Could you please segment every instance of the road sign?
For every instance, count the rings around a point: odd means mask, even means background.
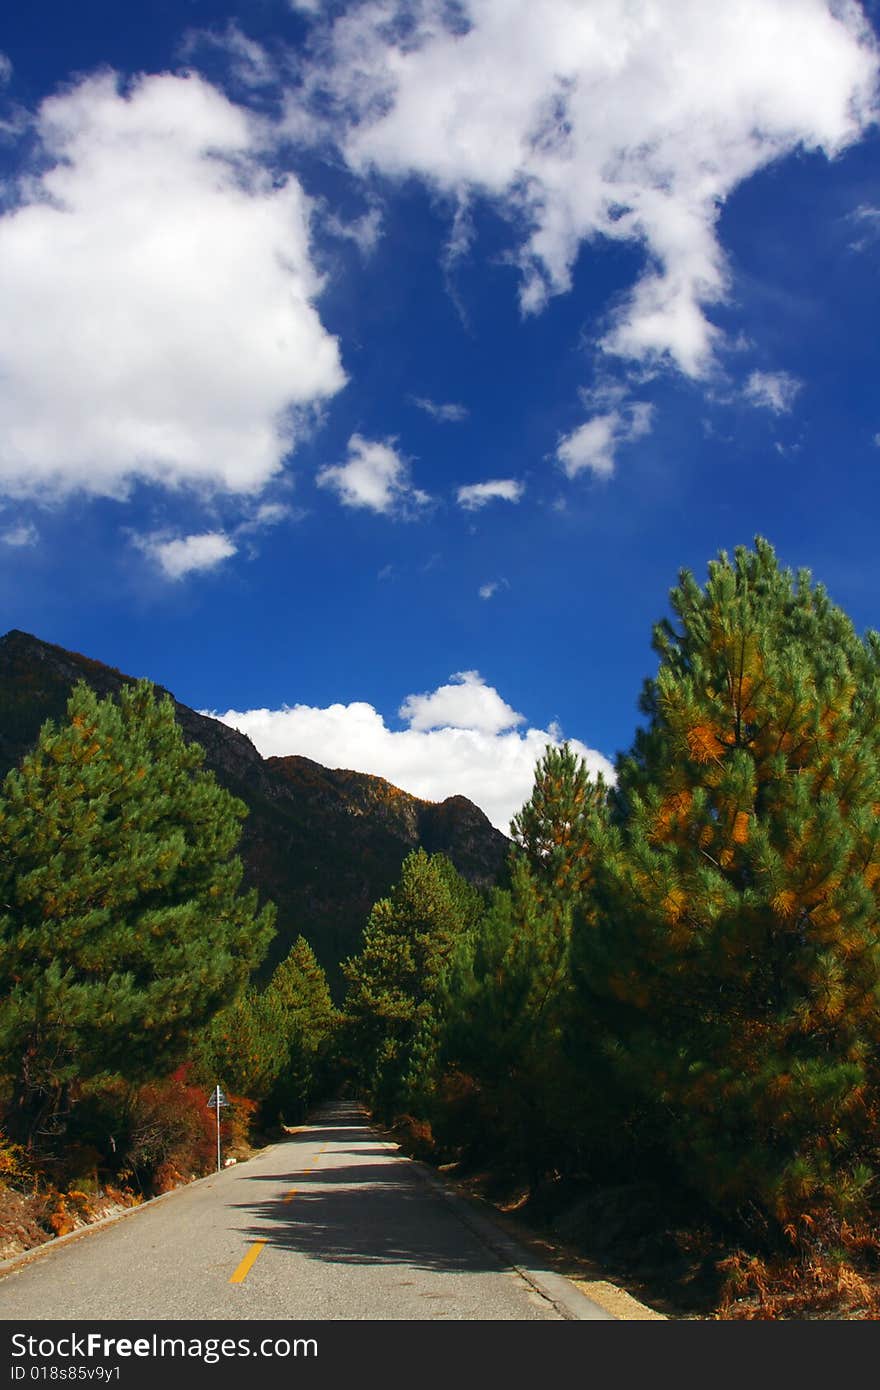
[[[207,1102],[207,1107],[215,1109],[216,1115],[217,1171],[221,1170],[221,1145],[220,1108],[230,1105],[219,1084],[217,1084]]]

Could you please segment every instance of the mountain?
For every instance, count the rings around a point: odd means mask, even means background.
[[[403,859],[415,847],[446,854],[464,876],[484,890],[503,877],[509,843],[475,804],[458,795],[436,804],[412,796],[379,777],[347,770],[332,770],[301,756],[263,758],[246,735],[171,698],[186,740],[199,742],[206,751],[205,765],[229,791],[243,800],[249,809],[240,844],[246,882],[278,906],[278,930],[266,968],[281,960],[300,932],[310,941],[338,998],[341,988],[340,961],[358,949],[360,934],[371,906],[397,880]],[[123,684],[135,680],[112,667],[13,629],[0,639],[0,779],[33,745],[45,719],[63,720],[69,695],[76,682],[83,679],[101,696],[115,696]]]

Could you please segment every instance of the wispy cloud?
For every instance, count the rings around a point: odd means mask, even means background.
[[[224,532],[208,532],[169,539],[165,533],[134,537],[134,544],[152,559],[168,579],[177,581],[194,572],[213,570],[223,561],[237,553],[237,547]]]
[[[409,462],[394,448],[394,441],[370,441],[357,433],[349,438],[347,462],[323,467],[317,475],[317,485],[335,492],[344,506],[372,511],[386,516],[409,520],[422,513],[431,500],[430,495],[413,486]]]
[[[519,501],[524,491],[524,484],[513,479],[500,479],[459,487],[457,494],[457,502],[465,510],[479,510],[493,500],[503,500],[515,503]]]
[[[637,402],[593,417],[571,433],[560,440],[556,449],[556,457],[568,477],[572,478],[587,469],[600,477],[609,477],[614,473],[617,451],[621,446],[635,441],[650,432],[652,426],[653,408],[649,403]]]
[[[864,204],[849,215],[849,220],[857,224],[862,234],[849,244],[849,250],[860,252],[871,246],[875,245],[880,235],[880,208]]]
[[[752,372],[747,381],[744,390],[745,397],[754,406],[768,409],[777,414],[789,413],[792,409],[796,396],[802,388],[803,383],[793,376],[785,372],[762,372],[757,370]]]
[[[354,242],[363,257],[367,258],[375,249],[381,235],[382,223],[381,209],[374,206],[359,217],[348,222],[335,213],[327,213],[322,220],[322,226],[325,232],[339,239]]]
[[[460,403],[437,403],[427,397],[411,396],[412,403],[437,421],[444,423],[461,423],[469,417],[469,409]]]
[[[34,525],[30,523],[24,523],[12,527],[0,533],[0,540],[3,544],[15,548],[34,547],[39,541],[39,535]]]
[[[260,504],[253,513],[234,528],[234,534],[238,536],[254,534],[277,525],[285,520],[297,517],[295,509],[288,504],[275,502],[266,502]]]
[[[489,600],[502,588],[510,588],[509,583],[506,579],[502,578],[501,579],[493,580],[481,585],[478,591],[480,599]]]
[[[276,64],[262,45],[245,34],[234,20],[230,20],[223,30],[195,29],[187,32],[180,47],[180,56],[185,59],[193,59],[206,49],[218,51],[228,59],[230,75],[246,88],[255,89],[277,85],[281,75]]]

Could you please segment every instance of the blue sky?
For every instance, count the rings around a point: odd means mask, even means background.
[[[571,738],[599,769],[632,741],[641,681],[654,669],[649,637],[678,573],[763,533],[788,565],[809,567],[861,628],[878,625],[878,254],[880,250],[877,6],[801,0],[489,0],[247,0],[160,0],[68,5],[52,0],[5,16],[0,37],[0,629],[17,627],[163,684],[188,704],[228,717],[266,753],[303,753],[327,764],[377,773],[424,797],[464,792],[503,827],[528,793],[534,762],[548,739]]]

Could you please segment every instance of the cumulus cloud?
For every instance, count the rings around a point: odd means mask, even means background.
[[[477,803],[496,827],[508,834],[510,821],[531,793],[535,766],[548,744],[560,745],[560,729],[519,728],[526,721],[473,671],[450,678],[451,683],[430,694],[408,696],[401,707],[410,727],[399,731],[389,729],[380,713],[369,703],[334,704],[323,709],[302,705],[221,713],[202,711],[247,734],[264,756],[304,755],[330,767],[346,768],[381,776],[412,794],[434,802],[459,793]],[[614,779],[613,765],[603,755],[572,738],[571,746],[587,763],[593,775],[601,771],[608,782]]]
[[[412,398],[413,404],[436,420],[443,423],[460,423],[467,419],[469,415],[467,407],[458,403],[437,403],[429,398],[414,396]]]
[[[411,480],[409,463],[397,451],[391,441],[371,441],[356,433],[348,441],[348,459],[344,464],[326,466],[320,469],[316,479],[318,486],[335,491],[344,506],[363,509],[390,516],[410,519],[431,500],[428,494],[414,487]]]
[[[167,578],[174,580],[180,580],[190,573],[215,569],[221,562],[237,553],[237,546],[222,532],[210,532],[169,539],[163,534],[136,537],[134,543],[156,563]]]
[[[524,722],[524,718],[505,703],[494,688],[486,685],[478,671],[471,670],[454,674],[448,683],[430,693],[408,696],[398,711],[400,717],[408,722],[412,730],[423,731],[444,727],[477,730],[484,733],[497,734]]]
[[[123,498],[135,478],[170,487],[189,485],[241,494],[256,493],[276,474],[297,438],[297,418],[334,394],[345,382],[336,340],[323,327],[313,302],[322,285],[310,258],[308,201],[295,178],[274,179],[260,164],[262,135],[254,119],[199,77],[142,77],[123,95],[113,74],[104,73],[44,101],[35,125],[46,170],[22,183],[20,203],[0,219],[0,490],[16,496],[64,495],[73,491]]]
[[[785,372],[763,372],[756,370],[751,373],[745,385],[744,393],[747,400],[755,406],[769,409],[777,414],[790,413],[795,399],[803,384],[795,377]]]
[[[650,404],[634,403],[629,406],[594,416],[574,431],[560,440],[556,450],[556,457],[568,477],[572,478],[586,469],[601,477],[609,477],[614,473],[617,450],[621,445],[632,442],[650,432],[653,412]]]
[[[0,534],[0,542],[14,548],[34,547],[39,542],[39,534],[32,523],[23,523],[7,529]]]
[[[457,492],[457,503],[466,510],[478,510],[494,499],[518,502],[523,494],[524,488],[521,482],[511,479],[500,479],[460,487]]]
[[[736,186],[766,164],[800,147],[833,156],[862,135],[876,115],[877,43],[859,6],[846,0],[729,0],[722,6],[691,0],[484,0],[367,0],[336,19],[327,45],[331,59],[313,70],[304,90],[336,105],[338,139],[351,169],[398,178],[419,176],[463,209],[473,197],[488,197],[524,231],[517,252],[524,312],[540,311],[549,296],[568,290],[580,245],[597,238],[634,243],[645,250],[645,268],[600,340],[606,352],[637,361],[666,359],[694,378],[709,372],[720,335],[707,312],[728,293],[728,271],[716,230],[720,207]]]
[[[479,597],[484,600],[488,600],[492,598],[502,586],[506,587],[505,581],[496,580],[492,580],[481,585],[478,591]]]

